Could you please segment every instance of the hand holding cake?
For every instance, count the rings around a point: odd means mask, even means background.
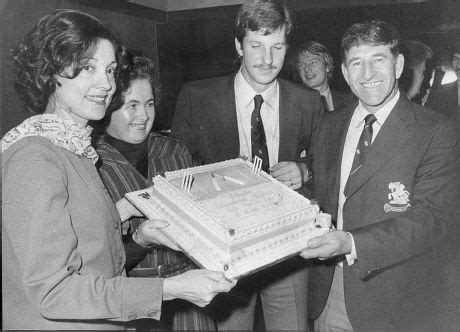
[[[155,245],[160,246],[162,245],[174,250],[179,251],[181,250],[179,246],[161,231],[161,229],[169,226],[168,222],[164,220],[152,219],[148,219],[143,222],[135,231],[132,236],[134,241],[141,246],[147,248],[155,246]]]
[[[206,270],[204,269],[198,269],[194,270],[190,270],[184,273],[164,280],[163,296],[163,300],[167,300],[176,298],[180,298],[188,301],[198,306],[203,307],[209,304],[216,295],[221,292],[228,292],[236,285],[237,281],[227,279],[222,272]]]
[[[122,223],[134,216],[139,217],[143,216],[141,212],[131,203],[125,198],[121,198],[123,199],[118,200],[115,204]]]
[[[270,175],[279,181],[282,182],[292,189],[295,190],[299,189],[305,181],[303,181],[302,177],[302,173],[300,170],[299,166],[296,162],[290,161],[284,161],[270,167]]]
[[[339,255],[343,255],[350,254],[352,249],[352,241],[351,236],[348,232],[334,230],[321,236],[316,237],[308,240],[308,247],[301,252],[300,256],[306,259],[314,258],[325,259],[331,258]]]

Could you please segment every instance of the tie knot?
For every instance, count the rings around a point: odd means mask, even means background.
[[[364,119],[365,122],[365,126],[367,126],[371,125],[377,120],[374,114],[368,114]]]
[[[256,108],[260,108],[260,107],[262,104],[264,100],[263,99],[262,95],[255,95],[254,99],[255,107]]]

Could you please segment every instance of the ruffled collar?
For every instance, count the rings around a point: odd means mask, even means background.
[[[14,143],[22,138],[30,136],[36,136],[43,137],[47,139],[57,146],[64,148],[82,157],[89,158],[96,164],[98,156],[95,150],[91,145],[91,136],[92,128],[89,126],[83,127],[75,121],[68,119],[64,119],[58,115],[54,114],[40,114],[29,118],[16,127],[10,130],[2,139],[2,152]]]

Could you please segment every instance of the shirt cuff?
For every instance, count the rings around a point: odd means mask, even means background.
[[[350,235],[352,243],[352,247],[351,252],[350,254],[346,254],[345,257],[349,266],[354,264],[357,259],[357,255],[355,243],[353,236],[350,232],[346,232]]]

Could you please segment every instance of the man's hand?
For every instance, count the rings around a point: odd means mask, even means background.
[[[351,235],[346,232],[334,230],[325,234],[321,236],[310,239],[307,243],[308,247],[301,252],[300,256],[306,259],[315,258],[324,259],[328,259],[337,256],[351,253],[352,246],[352,242]]]
[[[294,190],[299,189],[305,181],[301,177],[302,173],[299,167],[306,167],[305,165],[301,164],[291,161],[283,161],[273,166],[269,169],[271,176],[278,180],[278,181],[282,182],[289,187]]]
[[[222,272],[212,271],[202,269],[198,269],[196,270],[191,270],[184,273],[164,280],[163,293],[163,300],[169,300],[179,298],[190,302],[198,306],[203,307],[209,304],[216,295],[221,292],[228,292],[237,284],[236,280],[232,280],[226,279]]]
[[[162,229],[169,226],[168,222],[164,220],[149,219],[144,221],[137,230],[137,239],[143,247],[149,247],[155,245],[163,245],[168,247],[173,250],[179,251],[181,250],[179,246],[167,236],[162,232]]]

